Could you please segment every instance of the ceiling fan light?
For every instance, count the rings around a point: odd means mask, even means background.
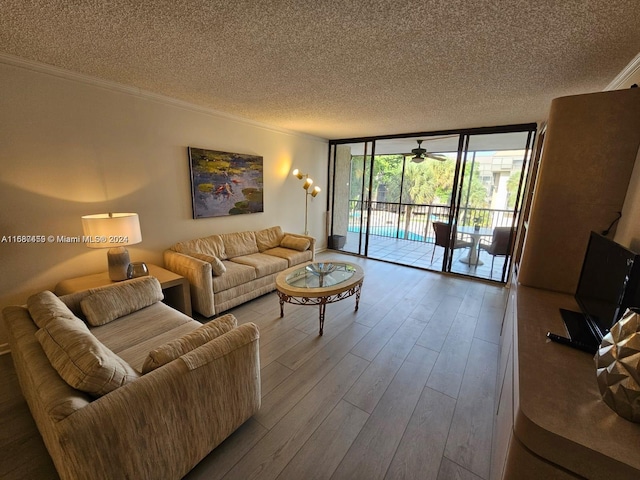
[[[411,159],[412,162],[417,163],[422,163],[424,160],[425,159],[421,156],[417,155]]]

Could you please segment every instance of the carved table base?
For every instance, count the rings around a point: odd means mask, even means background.
[[[329,296],[309,297],[303,297],[291,296],[279,290],[277,290],[280,306],[280,317],[284,317],[284,302],[297,305],[319,305],[319,336],[323,335],[323,330],[325,315],[326,305],[330,303],[334,303],[351,296],[356,295],[355,311],[358,311],[362,282],[362,281],[361,281],[350,288],[349,289]]]

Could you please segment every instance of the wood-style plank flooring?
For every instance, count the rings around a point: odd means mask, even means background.
[[[438,479],[488,479],[489,475],[499,335],[507,292],[498,286],[326,251],[318,259],[337,258],[360,264],[366,270],[359,311],[354,312],[354,297],[328,305],[323,337],[318,337],[318,307],[285,305],[285,317],[280,319],[278,298],[274,292],[231,310],[240,323],[255,322],[260,328],[260,349],[263,399],[261,410],[188,474],[187,480],[306,479]],[[0,377],[3,383],[0,405],[0,479],[57,478],[18,389],[9,355],[0,357]]]

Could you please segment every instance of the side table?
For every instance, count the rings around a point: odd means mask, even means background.
[[[147,264],[149,275],[157,278],[161,285],[165,297],[164,302],[189,316],[192,316],[192,312],[189,283],[187,279],[175,273],[153,264]],[[63,280],[56,285],[54,293],[59,296],[111,284],[118,283],[110,280],[107,272],[101,272],[101,273]]]

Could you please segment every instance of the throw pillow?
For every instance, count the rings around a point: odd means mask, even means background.
[[[228,314],[211,321],[181,337],[159,347],[151,351],[145,361],[142,368],[142,373],[145,374],[158,368],[178,358],[184,354],[231,330],[237,326],[237,320],[233,315]]]
[[[56,295],[49,291],[44,291],[37,294],[30,296],[27,301],[27,305],[30,315],[34,322],[39,328],[43,328],[51,319],[60,317],[61,318],[75,319],[76,317],[66,304],[59,299]]]
[[[80,305],[88,323],[92,326],[98,326],[103,325],[123,316],[136,311],[160,301],[164,298],[160,282],[154,277],[142,277],[114,285],[107,288],[97,289],[81,300]]]
[[[203,261],[210,263],[212,267],[212,272],[214,276],[219,276],[226,272],[226,267],[222,261],[217,257],[212,255],[194,252],[189,252],[185,254]]]
[[[96,339],[82,321],[70,322],[64,318],[56,318],[47,323],[46,327],[39,330],[35,334],[51,364],[62,378],[72,387],[95,396],[102,396],[139,377],[138,373],[125,362]]]
[[[310,241],[306,238],[289,235],[285,235],[279,245],[285,248],[288,248],[299,251],[306,251],[310,246]]]
[[[276,226],[269,228],[265,229],[255,232],[256,240],[257,245],[260,252],[264,252],[265,251],[279,246],[282,239],[284,235],[280,226]]]

